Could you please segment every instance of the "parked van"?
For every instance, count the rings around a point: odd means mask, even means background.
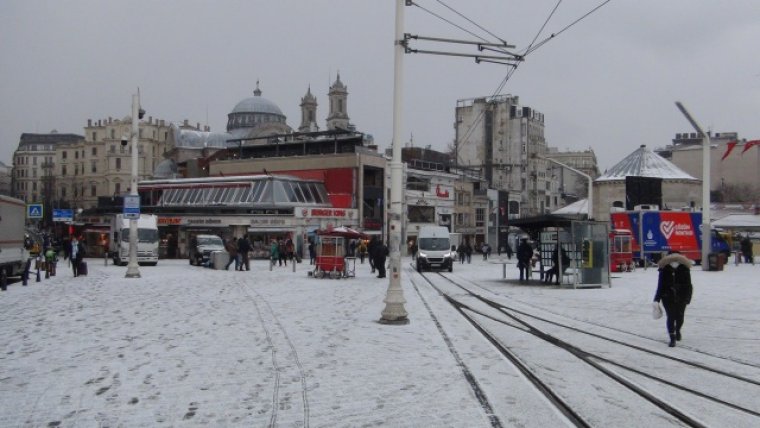
[[[141,214],[137,221],[137,262],[141,265],[150,265],[155,266],[158,261],[159,234],[157,224],[157,216],[150,214]],[[129,263],[130,229],[130,219],[125,218],[123,214],[117,214],[111,217],[109,236],[109,250],[112,258],[115,265],[125,265]]]
[[[453,265],[456,252],[451,250],[451,244],[450,233],[446,227],[438,226],[423,226],[418,233],[417,240],[416,268],[418,272],[435,269],[453,271]]]

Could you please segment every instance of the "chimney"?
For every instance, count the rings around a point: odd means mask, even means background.
[[[92,126],[92,119],[88,119],[87,122],[87,126],[90,127]]]
[[[201,129],[200,124],[198,121],[196,124],[196,130],[200,130]]]

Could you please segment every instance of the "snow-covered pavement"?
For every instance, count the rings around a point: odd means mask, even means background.
[[[506,426],[546,427],[570,424],[543,397],[420,276],[411,270],[404,258],[403,287],[410,324],[398,326],[378,324],[388,282],[371,274],[368,264],[357,265],[357,278],[336,280],[308,278],[306,264],[269,269],[267,261],[253,260],[251,272],[221,271],[189,266],[185,260],[161,260],[157,267],[140,267],[141,279],[124,279],[125,267],[103,266],[102,260],[89,260],[89,276],[75,278],[62,262],[57,276],[28,284],[14,283],[0,297],[0,426],[278,426],[285,427],[430,426],[473,427]],[[606,332],[624,340],[644,342],[648,348],[725,369],[760,382],[760,265],[730,265],[722,272],[692,271],[696,294],[687,311],[684,338],[677,348],[668,348],[664,320],[652,320],[650,303],[656,286],[656,269],[617,274],[611,289],[574,289],[513,285],[501,280],[501,267],[473,257],[473,264],[456,264],[452,279],[478,284],[480,293],[590,330]],[[622,412],[630,415],[628,426],[652,425],[638,401],[623,397],[577,397],[576,390],[558,388],[570,400],[601,400],[588,418],[596,426],[610,426]],[[684,406],[683,411],[710,426],[721,420],[721,406]],[[742,387],[751,393],[739,403],[753,412],[760,412],[760,383]],[[725,411],[733,426],[760,426],[760,416]],[[664,426],[681,426],[679,421],[646,410]],[[557,378],[584,382],[556,365]],[[507,275],[517,276],[513,266]],[[716,382],[714,375],[703,382]],[[670,370],[664,361],[660,370]]]

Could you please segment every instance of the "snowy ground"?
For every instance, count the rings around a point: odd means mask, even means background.
[[[410,269],[405,257],[402,281],[410,323],[401,327],[378,324],[388,282],[371,275],[367,264],[357,266],[357,278],[337,280],[307,278],[307,264],[269,269],[266,261],[254,261],[250,272],[220,271],[190,266],[183,260],[162,260],[157,267],[140,267],[141,279],[124,279],[125,267],[103,266],[102,260],[89,260],[89,276],[74,278],[63,261],[55,278],[12,284],[0,297],[0,426],[271,426],[294,427],[444,426],[459,427],[519,426],[538,427],[569,425],[501,354],[453,310],[430,284]],[[572,289],[512,284],[502,280],[502,267],[474,257],[472,264],[457,264],[450,278],[477,286],[480,293],[537,314],[692,361],[719,367],[759,383],[744,385],[735,403],[756,413],[760,412],[760,265],[728,265],[723,272],[692,271],[695,293],[687,312],[683,341],[669,349],[663,320],[652,320],[650,303],[656,287],[656,269],[617,274],[610,289]],[[576,404],[593,426],[684,426],[676,419],[647,408],[624,392],[610,396],[594,392],[596,380],[587,378],[558,351],[545,351],[518,335],[504,331],[504,341],[532,364],[570,402]],[[722,407],[681,396],[672,403],[707,426],[760,426],[760,415],[724,411]],[[661,372],[673,371],[715,391],[734,388],[731,380],[673,368],[671,363],[643,358],[640,363]],[[653,382],[629,376],[655,394],[661,391]],[[484,397],[478,397],[465,373],[470,373]],[[508,277],[515,278],[517,269],[509,265]],[[494,417],[483,407],[487,400]]]

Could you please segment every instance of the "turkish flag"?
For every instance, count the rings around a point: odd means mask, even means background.
[[[723,156],[722,155],[721,161],[725,159],[731,152],[737,144],[739,142],[735,141],[731,141],[727,143],[727,147],[726,151]]]
[[[742,152],[742,154],[748,150],[753,146],[758,145],[760,145],[760,140],[752,140],[746,142],[744,148]]]

